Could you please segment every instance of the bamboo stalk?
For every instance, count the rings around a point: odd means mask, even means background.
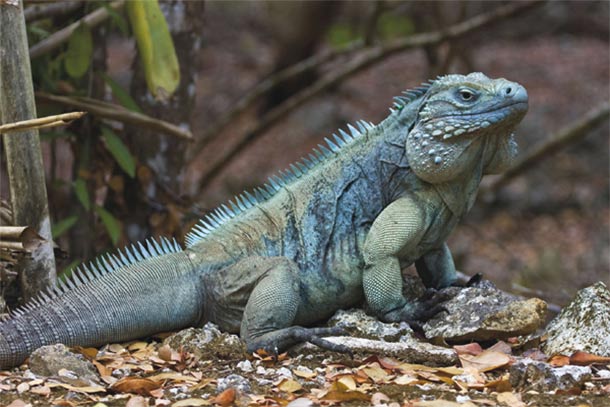
[[[86,112],[71,112],[62,114],[27,120],[6,124],[0,125],[0,135],[23,130],[29,130],[53,127],[64,125],[68,124],[74,120],[78,119],[87,114]]]
[[[18,265],[20,289],[25,300],[35,297],[41,291],[54,286],[56,277],[54,253],[53,249],[45,177],[38,131],[34,129],[2,135],[5,150],[14,225],[29,225],[42,239],[30,256],[21,259]],[[36,111],[22,2],[16,7],[0,5],[0,48],[2,55],[0,59],[0,123],[12,123],[36,118]]]

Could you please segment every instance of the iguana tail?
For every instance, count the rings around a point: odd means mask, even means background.
[[[69,346],[97,346],[111,342],[124,341],[157,333],[186,327],[197,322],[202,312],[201,292],[194,266],[178,244],[165,239],[158,242],[151,239],[144,245],[139,243],[117,254],[99,257],[96,262],[80,268],[66,281],[14,312],[10,318],[0,323],[0,368],[12,367],[24,361],[32,351],[43,345],[63,343]]]

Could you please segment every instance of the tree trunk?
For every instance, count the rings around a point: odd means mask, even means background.
[[[56,274],[44,171],[39,139],[37,130],[29,130],[2,135],[6,156],[14,226],[31,226],[45,241],[32,251],[31,256],[25,257],[19,265],[21,292],[25,300],[32,298],[41,290],[55,284]],[[22,1],[18,6],[0,1],[0,122],[7,123],[36,118],[36,111]]]

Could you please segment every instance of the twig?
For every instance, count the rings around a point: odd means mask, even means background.
[[[57,16],[67,14],[81,7],[83,1],[60,1],[49,4],[37,4],[27,7],[24,11],[25,21],[28,22],[35,21],[42,18],[48,18]]]
[[[105,7],[100,7],[83,18],[60,30],[54,33],[45,39],[34,45],[29,49],[30,58],[32,59],[51,51],[60,46],[69,39],[72,33],[82,24],[92,28],[100,24],[107,19],[110,15],[108,11]],[[107,6],[115,10],[122,7],[124,3],[124,0],[119,0],[111,3]]]
[[[31,228],[22,226],[0,226],[0,248],[7,249],[30,251],[37,247],[40,243],[46,241]]]
[[[330,50],[314,55],[295,64],[272,75],[260,82],[242,98],[232,105],[232,109],[219,118],[197,141],[188,156],[192,158],[196,157],[199,153],[213,141],[217,139],[221,132],[241,114],[254,105],[257,101],[271,90],[281,83],[304,72],[324,64],[338,57],[355,51],[363,48],[363,43],[360,41],[356,41],[338,50]]]
[[[599,106],[586,113],[581,118],[565,127],[549,139],[541,143],[519,159],[511,168],[504,173],[485,189],[484,194],[497,191],[505,185],[511,180],[539,163],[546,158],[566,147],[582,139],[593,129],[609,117],[610,113],[610,106],[608,102],[604,102]]]
[[[86,112],[72,112],[40,118],[21,121],[14,123],[0,125],[0,134],[4,134],[17,131],[26,130],[38,129],[59,126],[68,124],[74,120],[78,119],[86,114]]]
[[[48,94],[40,92],[36,92],[36,98],[40,100],[52,102],[77,108],[88,112],[94,115],[104,118],[141,126],[173,136],[192,141],[193,137],[189,130],[183,129],[173,124],[139,113],[128,110],[119,105],[105,102],[89,98],[60,96]]]
[[[216,162],[202,177],[199,182],[199,190],[203,191],[208,183],[238,154],[247,146],[281,118],[319,93],[341,82],[356,73],[393,54],[409,49],[428,45],[437,44],[448,39],[460,37],[498,21],[518,14],[544,3],[536,1],[514,3],[501,6],[490,12],[479,15],[457,24],[453,25],[442,31],[437,31],[415,35],[365,49],[362,54],[343,66],[338,70],[323,77],[311,86],[301,91],[267,113],[253,128],[248,131],[238,143],[219,157]]]

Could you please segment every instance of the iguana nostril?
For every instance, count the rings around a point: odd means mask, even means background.
[[[513,89],[509,86],[505,88],[505,92],[507,96],[511,94],[512,90]]]

